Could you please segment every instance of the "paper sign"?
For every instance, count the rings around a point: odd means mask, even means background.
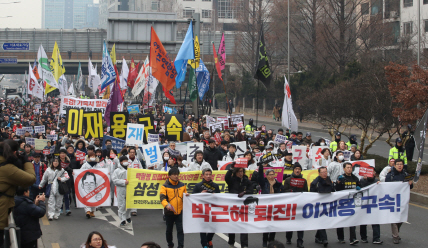
[[[237,128],[239,129],[243,129],[244,125],[243,126],[243,122],[239,122],[238,124],[237,122]]]
[[[263,153],[264,152],[257,152],[259,153],[255,153],[255,158],[258,160],[261,155],[262,157]]]
[[[86,157],[85,153],[78,150],[77,149],[75,154],[76,156],[76,160],[79,161],[84,161],[85,159],[85,155]]]
[[[102,145],[104,150],[107,149],[105,144],[107,140],[110,140],[112,143],[112,149],[116,151],[118,154],[122,150],[125,145],[125,141],[121,139],[110,136],[104,136],[103,143]]]
[[[345,151],[343,152],[344,158],[345,161],[350,161],[351,153],[351,151]]]
[[[262,132],[260,131],[254,131],[254,138],[258,138],[256,137]]]
[[[230,169],[233,162],[231,161],[218,161],[218,170],[228,170]]]
[[[276,144],[285,143],[287,141],[286,136],[280,135],[281,134],[276,134],[274,142]]]
[[[21,135],[25,135],[25,131],[26,130],[22,129],[17,128],[16,131],[16,135],[21,136]]]
[[[25,130],[26,133],[27,131],[31,134],[33,134],[33,127],[22,127],[22,130]]]
[[[43,125],[41,126],[34,126],[34,132],[37,133],[45,133],[45,126]]]
[[[209,127],[210,135],[213,135],[218,128],[220,131],[224,131],[224,123],[220,122],[212,122],[214,123],[209,123]]]
[[[221,143],[222,139],[220,133],[217,132],[214,137],[216,142],[219,144]]]
[[[43,149],[43,154],[46,155],[50,155],[51,154],[50,149]]]
[[[360,167],[359,170],[359,174],[360,176],[372,178],[373,176],[374,168],[372,167]]]
[[[247,151],[246,142],[244,141],[240,142],[235,142],[231,143],[236,145],[236,153],[237,157],[243,157],[245,152]]]
[[[139,145],[143,144],[144,130],[144,125],[138,124],[134,124],[128,123],[127,127],[126,144],[127,145],[131,146],[132,145]]]
[[[227,117],[217,117],[217,122],[222,122],[224,123],[224,127],[225,129],[229,129],[229,121]]]
[[[292,159],[293,163],[299,162],[301,165],[307,160],[306,153],[306,146],[293,146],[292,149]]]
[[[192,124],[192,128],[198,130],[198,123],[194,122]]]
[[[41,104],[36,104],[34,105],[35,109],[40,109],[41,108]]]
[[[77,208],[89,207],[106,206],[111,206],[110,188],[109,169],[90,169],[88,170],[73,170],[74,174],[74,182]]]
[[[47,139],[48,139],[52,141],[56,141],[58,138],[59,137],[55,134],[56,135],[48,134],[50,135],[46,135]]]
[[[192,163],[194,160],[194,155],[197,150],[199,150],[203,151],[203,143],[201,142],[195,143],[191,142],[193,143],[187,143],[187,161],[191,161]]]
[[[44,139],[35,139],[35,150],[43,150],[46,145],[47,147],[47,142],[50,140]]]
[[[319,167],[318,161],[322,158],[323,154],[320,152],[325,148],[330,148],[327,146],[312,146],[310,153],[310,158],[311,156],[313,166],[317,166],[315,168]]]
[[[265,179],[266,177],[266,170],[271,169],[273,169],[275,172],[275,178],[276,178],[278,182],[282,183],[283,179],[284,169],[283,167],[263,167],[263,171]]]
[[[144,145],[142,146],[143,152],[145,158],[146,164],[149,168],[150,165],[158,164],[162,164],[163,162],[162,156],[159,145],[158,143],[150,143],[146,145]]]
[[[247,168],[248,166],[248,162],[247,158],[237,158],[235,161],[236,163],[234,167]]]
[[[291,178],[290,183],[291,186],[293,187],[302,188],[304,187],[305,179],[301,178]]]
[[[131,105],[127,107],[129,115],[130,114],[138,114],[140,112],[139,109],[139,105]]]
[[[367,160],[363,160],[355,161],[351,161],[353,167],[353,171],[352,173],[360,179],[364,178],[362,177],[364,176],[360,175],[360,170],[363,168],[374,168],[375,166],[375,161],[374,159],[371,159]],[[373,174],[374,171],[370,172]],[[367,169],[366,172],[364,173],[367,173]]]
[[[148,143],[159,142],[159,135],[157,134],[148,134],[148,139],[147,137]]]

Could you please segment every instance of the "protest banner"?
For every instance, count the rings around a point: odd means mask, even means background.
[[[119,139],[111,136],[107,136],[107,134],[102,141],[103,142],[102,145],[103,150],[107,149],[106,145],[105,144],[107,140],[110,140],[112,143],[112,149],[116,151],[118,154],[122,150],[125,145],[125,140]]]
[[[320,167],[318,161],[322,158],[323,154],[322,155],[321,151],[326,148],[328,149],[330,147],[326,146],[312,146],[311,149],[310,153],[310,157],[312,160],[312,164],[313,168],[317,168]]]
[[[220,144],[222,140],[220,133],[216,133],[214,136],[214,140],[215,138],[216,143]]]
[[[225,129],[229,129],[229,122],[228,117],[217,117],[217,122],[222,122],[224,123],[224,127]]]
[[[285,143],[287,140],[286,136],[280,135],[281,134],[276,134],[274,142],[276,144]]]
[[[129,121],[129,113],[125,112],[111,112],[110,115],[110,133],[113,137],[125,140],[126,138],[127,125]]]
[[[133,104],[135,105],[131,105],[127,107],[128,113],[131,114],[138,114],[140,112],[139,107],[139,105]]]
[[[47,146],[47,142],[50,140],[44,139],[35,139],[35,150],[43,150],[45,146],[46,147]]]
[[[153,167],[156,164],[163,164],[162,154],[161,153],[160,148],[158,143],[150,143],[146,145],[143,145],[142,148],[145,159],[147,168]]]
[[[18,128],[16,130],[16,135],[21,136],[21,135],[25,135],[25,131],[26,132],[24,129]]]
[[[238,157],[243,157],[245,152],[247,151],[247,149],[246,142],[244,141],[240,141],[242,142],[235,142],[231,143],[236,145],[236,152],[235,152]]]
[[[51,154],[50,149],[43,149],[43,155],[50,155]]]
[[[110,179],[108,175],[109,172],[108,169],[101,169],[77,170],[73,170],[74,174],[74,182],[77,208],[90,207],[109,206],[111,205],[110,188]]]
[[[373,178],[374,172],[374,168],[372,167],[360,167],[359,170],[359,175],[363,177]]]
[[[126,145],[131,146],[144,144],[143,143],[144,129],[144,125],[138,124],[134,124],[128,123],[127,128]]]
[[[266,170],[271,169],[273,169],[275,173],[275,178],[276,178],[278,182],[282,183],[283,182],[284,168],[282,167],[263,167],[263,171],[265,179],[266,177]]]
[[[45,126],[43,125],[41,126],[34,126],[34,132],[38,134],[39,133],[45,133]]]
[[[58,135],[54,134],[50,134],[46,135],[46,138],[52,141],[57,141],[58,139]]]
[[[306,146],[292,146],[292,159],[293,163],[299,162],[300,164],[304,164],[308,158],[306,156]]]
[[[229,128],[233,128],[237,127],[237,123],[241,122],[244,123],[244,114],[235,114],[237,115],[232,115],[228,116],[229,124]]]
[[[238,130],[239,129],[243,129],[244,127],[244,126],[243,122],[238,122],[237,125]]]
[[[367,160],[363,160],[355,161],[351,161],[353,167],[353,171],[352,173],[360,179],[362,179],[364,176],[371,177],[373,176],[373,174],[375,166],[375,161],[374,159],[371,159]]]
[[[187,143],[187,161],[189,162],[193,162],[194,160],[194,155],[197,150],[203,151],[204,144],[201,142],[196,143],[192,142],[188,142],[190,143]]]
[[[102,112],[86,112],[82,109],[74,109],[72,108],[67,110],[66,116],[66,120],[67,126],[66,130],[69,135],[83,135],[83,130],[86,130],[84,135],[85,139],[94,138],[103,138],[104,133],[103,132],[103,123]]]
[[[84,161],[85,159],[85,155],[86,157],[85,153],[78,150],[76,150],[75,155],[77,161]]]
[[[183,139],[183,117],[182,115],[178,115],[166,114],[165,119],[165,128],[166,128],[165,132],[165,136],[166,140],[171,141],[182,141]]]
[[[144,134],[143,141],[146,145],[148,142],[147,140],[148,134],[155,134],[156,127],[154,124],[154,118],[152,114],[148,114],[144,115],[139,115],[137,116],[137,120],[138,124],[143,124],[144,126],[145,136]]]
[[[264,152],[257,152],[259,153],[255,153],[255,158],[258,160],[261,155],[262,157],[263,153]]]
[[[209,126],[210,135],[213,135],[215,133],[216,129],[220,129],[218,130],[223,131],[225,130],[224,127],[224,123],[220,122],[215,122],[211,123],[210,121]]]
[[[161,185],[165,183],[168,173],[154,170],[138,169],[128,168],[128,179],[129,183],[127,187],[127,194],[126,198],[127,204],[127,208],[146,209],[163,209],[163,206],[160,204],[159,197]],[[218,170],[213,171],[212,180],[219,185],[220,193],[227,193],[228,191],[227,185],[225,181],[225,176],[232,162],[218,161]],[[191,171],[189,172],[181,172],[179,176],[180,181],[187,185],[187,191],[192,194],[194,186],[202,180],[201,171]],[[309,186],[312,181],[318,176],[318,170],[307,170],[302,172],[303,177],[307,180]],[[245,174],[251,179],[254,171],[252,170],[245,170]],[[293,170],[284,170],[284,174],[291,174]],[[224,165],[225,168],[221,169]]]
[[[217,167],[219,171],[222,170],[229,170],[231,168],[233,161],[218,161]]]
[[[96,111],[101,111],[103,115],[104,115],[106,107],[107,107],[108,99],[84,99],[76,98],[68,96],[61,96],[60,113],[61,114],[65,114],[67,113],[67,109],[81,109],[87,112]]]
[[[319,194],[306,192],[297,194],[282,194],[247,196],[239,198],[234,194],[199,194],[188,197],[184,196],[183,215],[183,221],[184,233],[218,232],[227,233],[259,233],[261,229],[265,232],[282,232],[298,230],[304,231],[308,230],[327,229],[363,225],[397,223],[406,222],[408,217],[410,187],[403,187],[401,181],[387,184],[373,184],[360,190],[334,192],[330,194]]]
[[[147,137],[148,143],[159,142],[159,134],[148,134],[148,139]]]
[[[233,167],[247,168],[248,166],[248,162],[247,158],[237,158],[235,161],[235,166]]]

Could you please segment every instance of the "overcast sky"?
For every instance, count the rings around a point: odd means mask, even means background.
[[[42,0],[0,0],[0,28],[41,28]],[[94,0],[95,4],[99,2],[99,0]],[[20,2],[18,3],[12,3],[14,2]],[[8,16],[12,17],[4,18]]]

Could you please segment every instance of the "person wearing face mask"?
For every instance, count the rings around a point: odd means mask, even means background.
[[[70,179],[69,175],[60,165],[58,158],[54,158],[51,162],[49,167],[46,171],[39,185],[39,189],[42,189],[46,183],[48,184],[47,188],[51,187],[50,188],[50,194],[46,195],[49,197],[48,204],[48,219],[51,221],[59,218],[61,206],[63,201],[63,195],[59,194],[58,187],[59,186],[58,181],[65,182]],[[72,212],[68,211],[67,215]]]
[[[198,171],[208,168],[212,170],[212,168],[210,164],[206,162],[205,161],[203,158],[203,153],[201,150],[197,150],[194,155],[194,161],[189,164],[188,172],[189,171]]]
[[[113,181],[116,186],[118,205],[118,214],[121,221],[120,226],[121,227],[125,226],[127,223],[131,223],[131,209],[127,209],[126,206],[126,186],[129,183],[127,179],[127,171],[129,164],[128,159],[129,158],[125,156],[121,156],[119,159],[120,165],[113,173],[112,178]]]
[[[332,181],[335,182],[336,182],[338,177],[344,173],[343,170],[344,157],[343,152],[340,151],[336,153],[336,158],[335,156],[334,162],[330,163],[328,167],[327,168],[328,174]]]
[[[143,169],[143,167],[140,161],[136,156],[137,152],[137,149],[133,147],[131,147],[130,149],[129,147],[128,154],[125,156],[128,158],[128,162],[129,162],[128,168]],[[133,216],[137,216],[137,210],[135,209],[131,209],[131,215]]]
[[[324,167],[328,167],[331,162],[331,155],[330,150],[329,148],[325,148],[321,151],[322,157],[319,159],[318,164],[319,162],[319,166]]]
[[[161,169],[161,171],[168,172],[172,167],[177,166],[177,161],[175,157],[174,156],[170,156],[167,161],[166,165]]]
[[[88,148],[88,154],[85,158],[85,162],[82,166],[81,168],[82,170],[95,169],[100,169],[102,168],[100,164],[99,163],[99,159],[97,158],[95,153],[93,149],[89,149],[89,146]],[[95,217],[94,213],[96,209],[96,207],[85,207],[86,216],[88,219],[92,217]]]
[[[330,148],[332,152],[335,152],[337,150],[338,146],[338,144],[341,140],[341,133],[339,132],[338,131],[335,135],[335,139],[334,141],[330,143]]]
[[[2,179],[0,182],[0,190],[1,194],[0,201],[0,244],[3,244],[4,232],[4,228],[8,226],[8,216],[11,210],[11,208],[15,206],[14,196],[16,191],[16,186],[27,187],[33,185],[36,180],[36,175],[34,169],[33,164],[27,160],[24,156],[18,154],[19,145],[16,141],[10,140],[6,140],[0,143],[0,175]]]
[[[225,156],[223,157],[222,161],[235,161],[236,158],[238,158],[235,153],[236,151],[236,145],[234,144],[229,144],[228,146],[228,150],[229,150]]]

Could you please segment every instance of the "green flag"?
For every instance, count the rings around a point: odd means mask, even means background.
[[[189,81],[188,85],[190,94],[190,99],[191,101],[195,101],[196,100],[198,95],[197,88],[195,72],[195,69],[191,68],[190,67],[189,77]]]

